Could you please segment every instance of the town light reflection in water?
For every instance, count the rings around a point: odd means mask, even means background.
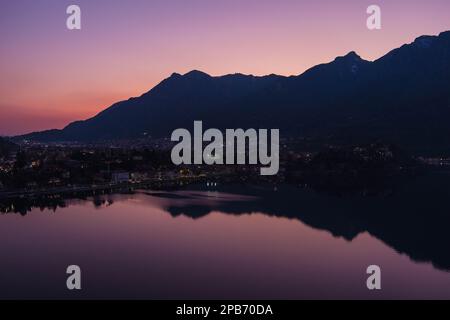
[[[436,268],[429,262],[421,263],[414,262],[405,254],[401,254],[366,232],[360,233],[350,241],[333,235],[328,231],[310,227],[299,219],[256,210],[261,197],[220,192],[192,191],[164,192],[141,191],[134,194],[105,196],[97,199],[95,207],[92,201],[69,201],[66,206],[55,211],[34,209],[24,217],[12,214],[0,216],[2,270],[0,284],[0,298],[171,298],[178,299],[201,298],[262,299],[343,298],[450,298],[450,273]],[[82,291],[70,293],[65,287],[65,268],[73,263],[82,268]],[[369,291],[366,287],[366,267],[372,264],[378,264],[382,270],[382,291]]]

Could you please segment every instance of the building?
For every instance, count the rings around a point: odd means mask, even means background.
[[[129,182],[130,176],[128,172],[124,172],[120,171],[121,172],[113,172],[111,175],[111,182],[114,183],[125,183]]]

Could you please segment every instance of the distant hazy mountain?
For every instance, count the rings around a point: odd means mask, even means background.
[[[116,103],[91,119],[72,123],[62,130],[53,130],[29,134],[17,138],[44,141],[87,141],[142,137],[146,135],[157,137],[169,136],[175,128],[191,128],[194,120],[203,120],[205,127],[230,128],[280,128],[282,136],[292,135],[306,137],[311,141],[348,144],[380,139],[399,144],[412,151],[423,153],[450,153],[450,30],[437,36],[421,36],[411,43],[394,50],[374,62],[365,61],[352,52],[329,63],[316,66],[298,76],[287,77],[272,75],[261,77],[238,74],[214,77],[199,71],[192,71],[184,75],[174,74],[140,97]]]

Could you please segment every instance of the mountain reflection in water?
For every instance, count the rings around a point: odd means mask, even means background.
[[[19,283],[9,280],[1,288],[16,287],[8,292],[0,290],[0,297],[44,297],[48,295],[71,297],[61,287],[39,292],[38,286],[26,291],[32,278],[34,261],[41,253],[52,268],[41,262],[43,271],[67,264],[80,264],[92,286],[89,291],[89,284],[81,297],[198,298],[450,298],[450,213],[447,203],[450,193],[448,175],[427,175],[387,196],[362,197],[358,196],[338,197],[285,185],[276,188],[261,186],[223,186],[217,191],[207,191],[200,187],[174,191],[153,191],[143,190],[128,194],[103,195],[84,200],[57,200],[49,206],[58,214],[50,215],[42,202],[25,217],[6,215],[0,217],[0,234],[5,237],[0,246],[0,254],[8,261],[4,267],[9,272],[25,275]],[[383,274],[383,290],[378,293],[365,289],[365,268],[371,264],[380,264]],[[40,271],[50,284],[55,283],[55,275]],[[65,273],[58,275],[63,287]],[[116,280],[108,282],[107,275]],[[21,292],[17,288],[23,288],[27,293]],[[28,272],[24,264],[31,266]]]

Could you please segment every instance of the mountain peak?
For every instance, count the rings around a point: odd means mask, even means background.
[[[208,74],[204,72],[197,70],[193,70],[183,75],[183,77],[199,79],[204,78],[210,78],[212,77]]]
[[[170,78],[177,78],[181,77],[181,74],[175,72],[171,74],[173,75],[170,76]]]
[[[359,61],[363,59],[355,52],[355,51],[351,51],[344,56],[337,57],[336,60],[342,60]]]
[[[359,58],[361,57],[354,51],[349,52],[346,56],[346,57]]]

